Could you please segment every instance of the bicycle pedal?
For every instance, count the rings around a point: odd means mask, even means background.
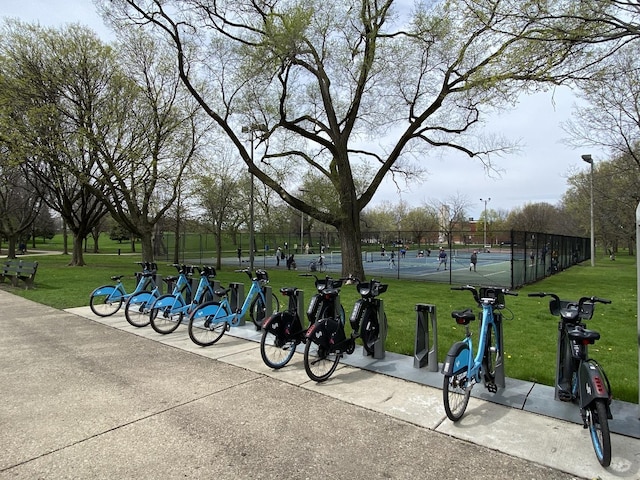
[[[497,391],[497,385],[494,383],[486,383],[486,387],[489,392],[492,393],[496,393]]]

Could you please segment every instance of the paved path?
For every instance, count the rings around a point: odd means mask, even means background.
[[[2,334],[0,338],[0,443],[0,479],[114,478],[314,479],[319,478],[382,479],[461,479],[471,475],[476,479],[501,479],[640,478],[640,440],[625,436],[613,435],[614,460],[607,471],[596,462],[587,434],[575,424],[473,398],[465,417],[455,425],[444,418],[440,389],[344,365],[326,383],[316,384],[307,378],[299,356],[284,370],[275,373],[262,364],[257,343],[227,334],[217,345],[203,349],[191,344],[184,327],[162,337],[149,328],[130,328],[121,314],[105,319],[95,318],[86,307],[63,312],[0,291]]]

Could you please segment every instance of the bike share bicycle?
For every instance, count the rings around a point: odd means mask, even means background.
[[[361,282],[353,277],[348,277],[349,282],[356,284],[361,297],[355,304],[350,319],[351,334],[347,337],[345,331],[345,321],[339,317],[331,316],[320,317],[307,331],[304,353],[304,362],[305,370],[309,378],[317,382],[325,381],[334,373],[341,357],[354,353],[357,338],[363,337],[366,354],[373,354],[375,345],[381,332],[380,323],[380,317],[381,305],[380,300],[375,298],[386,291],[387,285],[373,279],[369,282]],[[326,300],[339,304],[339,289],[331,288],[321,292]],[[386,314],[382,320],[386,327]]]
[[[229,299],[229,295],[232,290],[232,287],[216,289],[214,294],[221,299],[201,304],[192,311],[189,318],[188,327],[189,336],[193,342],[200,346],[210,346],[217,342],[231,326],[238,326],[248,311],[256,328],[260,329],[268,313],[268,303],[265,288],[269,281],[267,272],[263,270],[256,270],[254,277],[249,269],[242,269],[235,272],[247,274],[251,280],[251,287],[241,307],[232,308],[232,304]],[[272,310],[279,310],[279,301],[275,294],[271,294],[271,304]]]
[[[154,278],[157,273],[157,264],[149,262],[135,262],[142,267],[142,272],[136,272],[137,283],[133,293],[127,293],[121,280],[125,275],[112,276],[111,280],[118,282],[114,285],[104,285],[97,288],[90,294],[90,307],[93,313],[99,316],[104,317],[110,316],[116,313],[121,307],[123,302],[128,301],[132,296],[144,291],[151,291],[156,287]]]
[[[472,389],[476,383],[483,382],[489,392],[496,393],[499,386],[504,388],[502,321],[502,315],[499,311],[505,309],[505,295],[519,295],[502,287],[480,287],[479,290],[470,285],[452,288],[452,290],[466,290],[471,292],[476,303],[482,310],[479,341],[475,355],[469,325],[476,317],[471,308],[451,313],[457,324],[465,326],[465,339],[453,344],[448,353],[442,368],[444,376],[443,387],[443,403],[448,418],[453,421],[458,421],[463,415],[467,407]]]
[[[578,403],[584,428],[588,429],[597,459],[602,466],[607,467],[611,461],[611,444],[608,420],[613,419],[610,408],[612,396],[610,383],[604,370],[597,361],[588,357],[588,347],[601,338],[598,332],[587,329],[584,321],[592,318],[596,303],[611,304],[610,300],[594,297],[581,297],[578,302],[562,300],[555,294],[539,292],[529,294],[528,297],[553,297],[548,306],[552,315],[560,317],[558,324],[558,346],[556,362],[556,398],[562,401]]]
[[[304,327],[299,313],[302,309],[302,291],[295,287],[282,287],[279,292],[288,298],[288,308],[282,312],[277,312],[266,320],[262,326],[263,332],[260,345],[262,359],[267,366],[274,369],[279,369],[285,366],[292,358],[298,345],[305,342],[305,337],[308,327]],[[312,274],[300,274],[304,277],[314,276],[317,293],[312,296],[306,314],[310,325],[313,325],[319,316],[333,316],[334,302],[325,300],[321,292],[328,286],[332,288],[339,288],[342,284],[342,280],[334,280],[328,276],[322,280]],[[341,319],[344,318],[344,309],[340,306]]]
[[[324,255],[319,255],[319,257],[315,260],[311,261],[309,265],[309,271],[313,272],[317,271],[322,273],[326,271],[326,268],[325,259]]]
[[[179,278],[174,291],[170,294],[164,295],[158,298],[151,307],[149,316],[152,328],[157,332],[163,334],[173,333],[183,321],[185,315],[189,315],[192,310],[202,303],[214,300],[214,291],[212,283],[216,275],[215,267],[209,266],[200,267],[198,266],[190,266],[183,273],[186,283]],[[195,292],[192,291],[191,282],[191,276],[196,268],[201,276]]]

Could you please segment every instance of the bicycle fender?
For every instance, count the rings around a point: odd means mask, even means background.
[[[470,354],[468,345],[464,342],[460,341],[453,344],[446,356],[445,361],[442,367],[442,373],[445,375],[454,375],[468,368],[469,360],[469,354]]]
[[[283,319],[283,312],[279,312],[272,315],[265,320],[262,325],[263,330],[264,330],[277,334],[281,333],[285,325]]]
[[[97,288],[92,292],[91,296],[102,295],[111,295],[115,290],[116,292],[116,287],[111,285],[105,285]]]
[[[608,404],[610,397],[610,393],[608,387],[608,381],[605,374],[596,362],[586,361],[581,364],[578,375],[579,380],[580,398],[580,408],[585,408],[597,399],[606,399]]]
[[[163,298],[160,298],[153,304],[152,308],[159,309],[169,307],[179,307],[183,306],[183,302],[179,299],[177,301],[176,297],[167,297]],[[180,305],[176,305],[177,302]]]
[[[149,304],[153,302],[157,297],[149,292],[141,292],[129,298],[129,303],[134,305],[141,304]]]

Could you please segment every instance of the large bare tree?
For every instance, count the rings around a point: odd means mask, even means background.
[[[401,10],[402,2],[391,0],[346,0],[341,2],[266,0],[103,0],[104,10],[113,21],[146,26],[173,45],[180,77],[200,105],[232,141],[253,175],[280,195],[289,205],[339,230],[343,255],[343,273],[364,277],[360,244],[360,212],[368,205],[385,176],[410,176],[422,168],[418,163],[430,149],[451,148],[491,165],[491,154],[502,151],[510,145],[498,137],[477,136],[482,111],[511,105],[520,93],[576,76],[581,67],[583,18],[574,15],[578,5],[600,3],[595,1],[516,2],[503,0],[456,0],[417,3],[412,11]],[[299,177],[309,169],[326,178],[338,205],[337,213],[300,194]],[[241,135],[242,128],[255,126],[267,131],[268,149],[256,162]],[[369,172],[364,189],[357,189],[353,171],[364,164]],[[554,19],[566,14],[560,29]],[[277,181],[286,171],[290,182]],[[206,91],[200,86],[204,79],[210,88]]]

